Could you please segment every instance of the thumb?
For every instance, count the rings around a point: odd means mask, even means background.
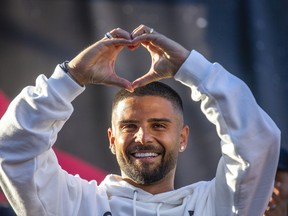
[[[131,92],[135,89],[132,87],[132,83],[126,79],[123,78],[116,75],[115,76],[111,77],[109,81],[109,83],[107,83],[107,84],[115,86],[126,89],[127,90]]]
[[[162,79],[157,73],[153,71],[150,71],[141,77],[133,81],[132,85],[133,89],[143,86],[144,86],[152,82],[157,81],[161,79]]]

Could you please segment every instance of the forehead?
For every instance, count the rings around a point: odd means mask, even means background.
[[[155,115],[164,117],[166,115],[174,115],[178,113],[176,109],[171,101],[165,98],[158,96],[132,96],[134,97],[129,97],[119,102],[114,108],[113,112],[113,116],[130,116],[134,115],[134,117],[138,115],[140,115],[149,114],[150,116]]]

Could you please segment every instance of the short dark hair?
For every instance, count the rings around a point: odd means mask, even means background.
[[[178,93],[173,89],[169,86],[161,82],[155,81],[157,82],[152,82],[144,86],[136,88],[134,92],[130,92],[124,89],[122,89],[116,93],[112,102],[112,112],[119,102],[125,99],[130,97],[141,96],[158,96],[164,98],[168,100],[172,103],[175,108],[179,110],[182,115],[183,113],[183,105],[182,100]]]

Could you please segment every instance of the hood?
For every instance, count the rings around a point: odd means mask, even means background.
[[[161,216],[161,209],[165,209],[165,206],[179,206],[183,205],[183,209],[185,208],[187,199],[194,193],[195,188],[197,188],[198,183],[194,184],[175,190],[154,195],[134,186],[123,180],[119,180],[119,176],[110,174],[106,176],[106,177],[100,185],[106,192],[109,199],[115,196],[121,198],[126,198],[131,201],[131,209],[133,207],[133,216],[137,216],[136,207],[137,205],[141,205],[143,202],[147,205],[151,204],[156,205],[155,212],[157,216]]]

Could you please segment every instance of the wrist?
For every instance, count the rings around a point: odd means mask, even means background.
[[[81,83],[71,72],[71,70],[69,66],[69,61],[64,61],[63,63],[59,64],[60,68],[73,80],[78,84],[81,86],[83,86],[85,85]]]

